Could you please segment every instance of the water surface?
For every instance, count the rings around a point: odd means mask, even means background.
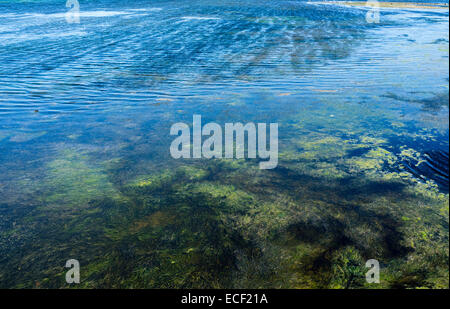
[[[448,77],[448,9],[406,9],[382,8],[380,24],[366,23],[367,8],[299,1],[123,1],[105,0],[80,3],[80,24],[66,22],[64,1],[0,1],[0,287],[65,287],[65,260],[77,258],[82,266],[82,287],[137,287],[150,288],[223,287],[272,288],[375,287],[364,282],[365,260],[377,258],[385,270],[380,287],[448,287]],[[279,122],[279,166],[273,170],[258,170],[258,160],[173,160],[169,153],[171,125],[180,121],[192,124],[192,114],[200,114],[205,122]]]

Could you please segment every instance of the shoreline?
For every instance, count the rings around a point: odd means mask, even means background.
[[[449,9],[449,3],[431,3],[409,2],[384,2],[378,1],[379,8],[411,8],[416,9],[414,8],[425,9]],[[362,1],[322,1],[317,3],[333,4],[337,4],[358,7],[375,7],[374,3],[370,3]]]

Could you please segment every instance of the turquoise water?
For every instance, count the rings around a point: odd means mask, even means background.
[[[65,260],[78,258],[82,266],[82,287],[347,287],[372,287],[348,281],[347,273],[340,274],[337,266],[349,256],[357,261],[378,258],[387,269],[382,287],[448,287],[448,92],[449,20],[448,9],[381,9],[380,24],[367,24],[365,17],[368,8],[298,1],[81,1],[79,24],[65,21],[65,1],[0,1],[0,287],[68,287],[64,280]],[[274,170],[260,171],[256,160],[175,160],[170,157],[170,126],[177,122],[192,123],[192,114],[200,114],[205,122],[275,122],[279,124],[279,166]],[[422,275],[414,277],[418,268],[425,269]]]

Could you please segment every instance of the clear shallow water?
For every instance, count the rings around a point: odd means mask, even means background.
[[[344,287],[345,283],[335,282],[334,265],[355,251],[362,258],[378,258],[393,268],[384,287],[411,286],[438,287],[447,284],[440,279],[448,272],[448,264],[410,266],[411,256],[425,261],[429,246],[442,250],[432,256],[448,256],[448,165],[444,161],[448,154],[448,10],[404,9],[381,9],[381,24],[368,24],[365,20],[366,9],[297,1],[197,1],[156,1],[148,2],[94,1],[80,4],[80,24],[66,23],[64,2],[0,2],[0,185],[2,226],[0,273],[0,286],[63,286],[63,266],[68,258],[79,258],[88,269],[83,287],[240,287]],[[193,114],[201,114],[205,122],[278,122],[280,127],[280,164],[275,171],[258,171],[256,161],[177,161],[169,157],[169,126],[179,121],[191,123]],[[424,278],[403,282],[417,266],[430,270]],[[362,236],[360,230],[369,229],[374,237]],[[326,239],[311,234],[327,233]],[[180,268],[189,270],[180,276]]]

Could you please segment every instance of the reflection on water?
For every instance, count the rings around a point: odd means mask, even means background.
[[[67,24],[64,4],[50,1],[27,2],[7,1],[0,2],[0,272],[0,287],[64,287],[65,260],[78,258],[82,266],[82,287],[263,287],[318,288],[373,287],[364,282],[366,259],[377,258],[386,270],[380,287],[448,287],[448,10],[404,9],[381,9],[381,24],[366,24],[364,8],[295,1],[161,1],[103,1],[81,4],[80,24]],[[169,155],[169,127],[177,121],[191,123],[193,113],[202,115],[203,122],[279,122],[279,167],[271,171],[260,171],[256,160],[172,160]]]

